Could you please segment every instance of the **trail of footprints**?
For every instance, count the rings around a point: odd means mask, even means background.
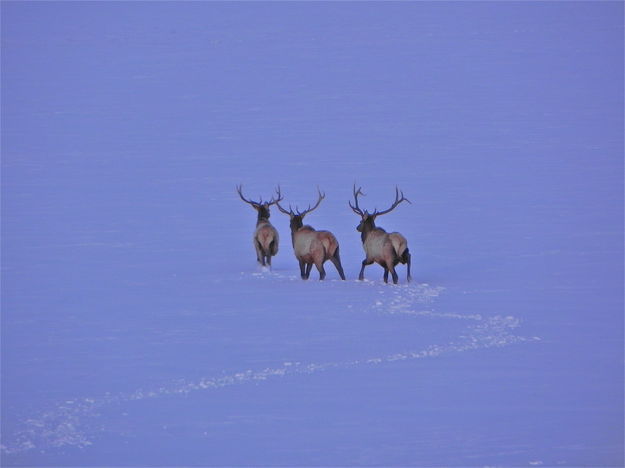
[[[317,363],[285,362],[274,367],[257,370],[250,369],[228,375],[216,377],[207,377],[194,381],[181,380],[166,386],[152,389],[139,389],[129,393],[65,401],[46,411],[24,421],[22,429],[5,445],[1,447],[3,453],[12,454],[36,449],[43,450],[67,446],[84,447],[91,445],[98,432],[95,421],[99,412],[114,404],[208,390],[249,383],[255,383],[282,377],[316,373],[334,369],[347,369],[359,366],[375,366],[396,361],[429,358],[446,354],[466,352],[471,350],[506,346],[511,344],[540,340],[536,337],[523,337],[513,333],[520,325],[518,318],[510,316],[484,317],[478,314],[468,315],[453,313],[440,313],[433,310],[431,306],[444,289],[424,284],[388,288],[379,285],[378,297],[371,307],[377,313],[391,315],[397,314],[434,317],[445,319],[466,321],[468,325],[464,333],[451,342],[429,346],[425,348],[378,356],[369,356],[354,360]]]

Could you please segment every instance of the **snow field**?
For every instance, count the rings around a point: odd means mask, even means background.
[[[357,6],[344,2],[2,2],[2,466],[360,465],[399,466],[623,466],[623,4],[618,2],[363,2]],[[288,204],[306,206],[315,199],[317,184],[327,197],[305,222],[336,234],[347,279],[342,283],[329,263],[327,281],[301,281],[291,247],[287,217],[273,210],[271,220],[282,236],[272,272],[257,270],[251,240],[256,214],[237,197],[237,183],[251,196],[269,196],[279,183]],[[366,267],[364,282],[355,281],[363,256],[356,217],[347,205],[354,182],[364,190],[363,208],[388,208],[397,184],[411,201],[378,220],[380,227],[406,235],[413,260],[413,283],[405,284],[405,267],[399,266],[400,285],[383,285],[380,266]]]

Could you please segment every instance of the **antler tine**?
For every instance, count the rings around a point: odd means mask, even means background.
[[[389,213],[390,212],[396,208],[401,202],[406,201],[409,203],[411,203],[404,195],[402,190],[401,192],[397,186],[396,187],[396,195],[395,200],[391,206],[391,207],[386,210],[380,211],[379,213],[376,209],[374,212],[374,215],[377,216]]]
[[[283,213],[288,215],[291,216],[294,214],[292,210],[290,204],[289,206],[289,210],[287,210],[281,206],[279,202],[283,199],[281,198],[279,198],[275,203],[279,210],[280,211]]]
[[[251,200],[245,198],[243,194],[242,193],[242,186],[241,184],[235,187],[241,199],[245,202],[253,206],[259,206],[260,204],[259,202],[255,202]]]
[[[282,197],[280,186],[278,185],[276,192],[278,196],[274,203],[275,203],[278,208],[281,212],[290,216],[294,216],[294,213],[290,203],[289,205],[289,210],[287,210],[281,206],[279,202],[283,200],[283,195]]]
[[[279,211],[280,211],[285,214],[290,215],[293,213],[285,209],[281,206],[279,202],[276,202],[276,206],[278,207]]]
[[[277,198],[272,197],[270,201],[268,203],[269,206],[276,204],[280,201],[282,201],[283,197],[281,193],[281,190],[279,184],[276,189],[276,192]]]
[[[311,208],[310,204],[307,209],[301,212],[300,213],[298,209],[298,215],[303,216],[314,210],[319,206],[321,202],[325,197],[325,193],[322,193],[318,186],[317,188],[318,192],[318,199],[314,206]]]
[[[403,195],[403,190],[399,190],[400,196],[401,194],[402,201],[405,201],[409,203],[409,204],[413,204],[412,203],[409,199],[405,198],[404,193]],[[398,190],[398,188],[396,185],[396,190]]]
[[[360,187],[356,191],[356,187],[354,183],[353,188],[353,193],[355,202],[355,206],[351,204],[351,201],[347,201],[351,209],[357,214],[362,216],[364,214],[358,203],[358,195],[362,195],[365,196]]]

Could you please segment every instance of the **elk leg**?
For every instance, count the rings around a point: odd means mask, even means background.
[[[267,255],[266,258],[266,262],[269,267],[270,271],[271,269],[271,255]]]
[[[300,271],[301,273],[301,278],[305,280],[307,277],[305,272],[306,264],[301,260],[299,260]]]
[[[394,267],[389,268],[389,269],[391,273],[394,285],[398,283],[398,275]]]
[[[407,264],[407,281],[410,282],[411,280],[411,271],[410,273],[411,265],[411,254],[406,252]]]
[[[388,279],[389,269],[386,267],[384,267],[384,273],[383,278],[385,283],[388,283]]]
[[[305,279],[309,279],[310,273],[312,269],[313,264],[312,263],[308,263],[306,266]]]
[[[261,263],[264,267],[265,263],[264,258],[264,253],[260,244],[256,239],[254,242],[255,249],[257,254],[257,259],[258,263]]]
[[[316,266],[318,270],[320,275],[319,280],[324,280],[326,275],[326,274],[322,261],[320,264],[319,262]]]
[[[364,272],[365,266],[372,264],[373,263],[372,259],[370,262],[368,259],[366,259],[362,261],[362,266],[359,275],[359,280],[364,280]]]
[[[341,263],[338,249],[337,249],[334,256],[329,259],[333,263],[337,270],[342,280],[346,280],[344,273]]]

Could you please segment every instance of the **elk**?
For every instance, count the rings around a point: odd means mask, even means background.
[[[356,229],[361,233],[361,238],[366,255],[363,261],[358,280],[364,280],[364,267],[375,262],[384,268],[384,281],[388,284],[388,275],[390,270],[394,284],[398,284],[398,276],[394,268],[398,263],[407,264],[407,281],[411,280],[410,270],[411,258],[405,237],[397,232],[388,233],[383,229],[375,225],[376,217],[391,212],[403,201],[410,202],[396,186],[396,199],[387,210],[380,211],[376,209],[372,214],[360,208],[358,202],[358,195],[365,195],[360,188],[356,189],[355,184],[353,188],[354,204],[348,202],[352,210],[362,218]]]
[[[267,202],[263,202],[261,198],[256,202],[245,198],[242,192],[242,187],[240,184],[236,189],[241,199],[246,203],[252,206],[257,212],[257,219],[256,228],[253,235],[253,242],[257,256],[257,261],[263,266],[268,265],[271,270],[271,257],[277,254],[279,246],[279,233],[269,221],[270,213],[269,207],[277,203],[282,199],[279,193],[277,194],[278,198],[273,197]]]
[[[339,253],[339,243],[333,234],[328,231],[318,231],[309,225],[303,225],[303,220],[306,215],[317,208],[321,202],[325,197],[318,188],[318,199],[314,206],[309,205],[307,209],[300,211],[296,207],[294,211],[289,205],[289,210],[284,209],[278,202],[276,203],[279,210],[290,217],[290,225],[292,241],[295,256],[298,260],[302,279],[308,279],[313,265],[314,264],[319,272],[321,281],[325,278],[326,274],[323,264],[328,260],[332,262],[336,268],[342,280],[346,280],[341,263]],[[280,192],[278,188],[278,196]]]

